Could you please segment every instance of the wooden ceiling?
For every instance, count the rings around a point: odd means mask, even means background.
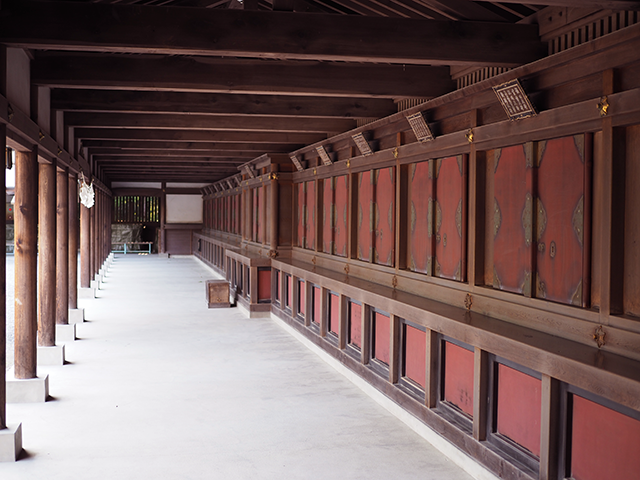
[[[0,7],[0,43],[28,49],[33,54],[31,84],[51,88],[51,109],[64,112],[65,126],[73,129],[96,173],[106,183],[114,181],[157,181],[212,182],[237,173],[237,166],[266,153],[286,153],[355,127],[358,120],[384,117],[397,111],[397,100],[407,98],[432,98],[454,90],[450,66],[512,66],[527,63],[547,54],[532,16],[547,5],[624,7],[637,2],[606,0],[548,0],[532,5],[510,0],[499,2],[479,2],[468,0],[161,0],[102,0],[69,2],[24,0],[2,0]]]

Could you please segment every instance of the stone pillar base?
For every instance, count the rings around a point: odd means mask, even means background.
[[[0,462],[15,462],[22,451],[22,428],[20,423],[16,426],[7,426],[7,428],[0,430]]]
[[[84,321],[84,308],[78,308],[76,309],[69,309],[69,311],[68,320],[69,324],[74,324],[83,323]]]
[[[49,395],[49,375],[42,377],[38,377],[31,379],[22,379],[8,378],[6,382],[6,403],[41,403],[46,401]],[[13,371],[11,375],[7,377],[13,377]]]
[[[76,340],[76,333],[75,324],[56,324],[56,342],[72,342]]]
[[[81,287],[78,290],[78,298],[95,298],[95,288],[91,287],[87,288]]]
[[[99,280],[92,280],[90,283],[90,288],[94,290],[94,291],[100,288],[100,284]],[[95,292],[94,295],[95,297]]]
[[[38,346],[37,349],[37,365],[41,366],[52,365],[64,365],[65,357],[65,349],[64,345],[57,345],[53,346],[44,346],[46,347]]]

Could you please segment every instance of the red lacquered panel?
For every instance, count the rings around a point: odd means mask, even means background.
[[[321,289],[318,287],[313,287],[313,295],[312,299],[313,307],[313,316],[312,321],[319,324],[321,319]]]
[[[315,182],[313,181],[306,182],[306,200],[307,211],[306,220],[306,231],[305,248],[312,250],[315,250],[316,212],[316,203]]]
[[[287,289],[287,294],[286,305],[288,308],[292,308],[293,296],[293,291],[292,278],[290,275],[286,275],[285,278]]]
[[[257,218],[258,232],[258,237],[257,242],[262,243],[265,239],[265,228],[263,220],[263,216],[265,207],[265,189],[261,187],[257,188],[258,196],[258,214]]]
[[[404,375],[419,384],[424,388],[426,376],[426,333],[409,325],[405,325],[405,341],[404,364]]]
[[[458,156],[435,160],[436,191],[435,218],[434,230],[436,234],[435,245],[435,256],[434,275],[463,282],[466,278],[466,173],[467,155]]]
[[[504,365],[500,364],[498,368],[497,428],[498,433],[505,435],[537,456],[540,456],[540,427],[541,405],[541,381],[535,378]]]
[[[306,183],[300,183],[296,185],[297,195],[296,194],[297,203],[297,209],[296,213],[297,231],[296,241],[295,245],[299,247],[304,247],[305,223],[305,213],[306,209],[305,205],[306,197]]]
[[[431,171],[434,161],[425,161],[410,166],[410,217],[409,221],[410,237],[409,268],[414,271],[431,275],[435,237],[432,232],[433,182]]]
[[[359,348],[361,348],[362,307],[362,305],[354,303],[350,303],[350,317],[349,321],[350,329],[350,344],[357,346]]]
[[[395,169],[392,167],[375,171],[374,235],[375,263],[392,266],[394,262],[395,228]]]
[[[376,312],[375,311],[374,322],[375,333],[374,354],[374,358],[389,365],[390,334],[390,318],[386,315]]]
[[[334,178],[328,178],[323,181],[323,194],[322,225],[323,253],[333,254],[333,238],[334,224],[333,215],[334,193]]]
[[[258,238],[258,223],[259,219],[258,208],[258,196],[257,189],[251,189],[252,195],[253,206],[252,219],[253,228],[252,233],[252,237],[255,242]]]
[[[373,189],[371,171],[358,173],[358,235],[358,259],[370,262],[372,245],[372,218]]]
[[[306,288],[305,281],[300,281],[298,282],[299,286],[299,296],[298,313],[304,315],[306,310],[305,311],[306,299]]]
[[[473,417],[473,396],[474,356],[473,352],[449,342],[444,342],[445,356],[445,360],[444,399],[460,408],[464,412]]]
[[[536,296],[540,298],[582,306],[583,264],[584,190],[584,135],[574,137],[568,137],[541,142],[539,146],[540,162],[538,172],[538,195],[539,199],[537,224],[538,242]]]
[[[572,477],[576,480],[613,480],[638,478],[640,474],[640,421],[600,405],[578,396],[573,395],[573,417],[571,451],[571,469]]]
[[[339,317],[340,305],[339,296],[331,293],[329,297],[330,305],[329,330],[335,334],[335,335],[339,335]]]
[[[493,208],[494,226],[494,275],[493,282],[494,288],[531,296],[533,228],[533,219],[534,197],[532,192],[533,170],[532,152],[524,144],[496,150],[494,182],[494,204]]]
[[[348,177],[344,175],[335,177],[335,219],[334,242],[334,254],[340,256],[347,256],[347,235],[348,231],[347,222],[349,189],[348,188]]]
[[[271,300],[271,270],[258,270],[258,300]]]

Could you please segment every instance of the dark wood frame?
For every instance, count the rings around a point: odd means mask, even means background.
[[[400,352],[398,364],[398,386],[421,402],[425,402],[426,394],[426,390],[419,384],[406,376],[406,327],[410,326],[420,331],[427,333],[426,327],[417,324],[400,318]],[[425,356],[428,354],[425,344]],[[425,386],[427,381],[425,373]],[[425,358],[425,362],[427,362],[427,358]]]
[[[390,349],[390,362],[388,366],[383,362],[375,358],[375,344],[376,340],[375,331],[375,314],[378,313],[389,317],[390,328],[389,337],[393,337],[392,333],[393,329],[392,315],[384,310],[374,307],[370,307],[365,315],[365,325],[367,326],[368,333],[367,337],[363,337],[363,344],[367,343],[368,346],[367,351],[366,364],[372,371],[386,379],[389,378],[392,367],[392,349]]]

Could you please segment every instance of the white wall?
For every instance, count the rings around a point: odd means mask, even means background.
[[[203,219],[203,200],[202,195],[182,195],[166,194],[166,223],[202,223]]]

